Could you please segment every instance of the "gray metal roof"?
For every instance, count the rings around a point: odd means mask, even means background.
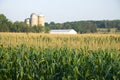
[[[72,30],[76,31],[73,29],[56,29],[52,30],[49,31],[53,32],[68,32]]]

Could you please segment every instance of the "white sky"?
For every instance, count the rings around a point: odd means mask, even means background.
[[[120,19],[120,0],[0,0],[0,14],[5,14],[7,18],[11,20],[12,21],[16,21],[16,20],[20,21],[24,21],[24,19],[30,17],[30,15],[31,13],[42,14],[45,16],[45,22],[52,22],[50,21],[59,22],[75,21],[86,20],[109,20]]]

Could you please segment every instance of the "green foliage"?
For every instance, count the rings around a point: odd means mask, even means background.
[[[5,15],[4,14],[0,14],[0,32],[44,32],[48,33],[50,29],[74,29],[79,33],[93,33],[97,32],[97,28],[105,28],[109,30],[106,32],[110,32],[110,28],[114,28],[118,29],[115,31],[118,32],[120,31],[120,20],[113,20],[107,21],[109,20],[94,21],[76,21],[72,22],[58,23],[53,22],[47,23],[45,23],[45,27],[40,25],[36,26],[29,26],[23,22],[21,22],[17,21],[13,23],[7,19]]]
[[[5,15],[1,14],[0,15],[0,32],[43,32],[44,31],[44,27],[40,25],[31,27],[26,24],[27,23],[17,21],[13,23],[7,19]]]
[[[0,14],[0,32],[9,32],[10,30],[11,25],[12,27],[12,22],[8,21],[8,19],[6,18],[7,17],[2,14]]]
[[[44,24],[47,26],[51,29],[74,29],[79,33],[93,33],[97,32],[97,28],[107,28],[109,33],[111,27],[112,28],[116,28],[118,31],[120,26],[119,23],[120,25],[120,20],[112,20],[110,21],[106,20],[102,20],[100,21],[78,21],[70,22],[60,23],[56,23],[52,22],[48,24],[49,23]]]
[[[34,26],[30,28],[31,30],[29,31],[34,32],[43,32],[44,30],[44,26],[38,25],[39,26]]]
[[[119,48],[120,40],[120,35],[118,34],[85,34],[73,35],[53,35],[34,33],[24,34],[26,33],[2,33],[0,36],[0,80],[119,80],[120,78],[120,46]]]
[[[28,25],[23,22],[19,22],[18,21],[14,22],[14,23],[11,31],[14,32],[28,32],[29,28],[30,27],[26,26]]]
[[[44,49],[40,48],[38,49],[34,47],[27,47],[26,45],[22,44],[21,46],[13,47],[11,46],[7,47],[7,48],[2,45],[0,47],[0,80],[6,80],[10,79],[15,80],[19,79],[22,80],[33,80],[31,79],[40,80],[38,79],[43,80],[92,80],[90,79],[97,80],[119,80],[120,78],[120,50],[113,49],[109,50],[100,50],[102,49],[97,50],[79,49],[76,52],[76,49],[71,48],[71,49],[66,47],[60,48],[46,48]]]
[[[49,33],[50,30],[49,27],[45,27],[45,31],[44,29],[45,33]]]

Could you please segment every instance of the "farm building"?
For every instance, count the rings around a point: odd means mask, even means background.
[[[54,30],[50,30],[50,34],[77,34],[77,32],[73,29],[58,29]]]
[[[36,24],[36,26],[40,25],[44,26],[44,16],[42,15],[38,15],[34,13],[32,13],[30,17],[30,18],[25,19],[26,24],[33,26],[35,26]]]

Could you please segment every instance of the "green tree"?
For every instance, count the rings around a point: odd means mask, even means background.
[[[45,33],[49,33],[50,29],[49,27],[45,27]]]
[[[15,32],[28,32],[29,30],[29,29],[28,25],[23,22],[15,21],[17,22],[14,22],[12,30]]]
[[[3,32],[7,32],[5,31],[9,32],[8,21],[8,20],[4,14],[0,14],[0,31]]]
[[[31,28],[32,30],[32,32],[44,32],[44,26],[38,25],[37,27],[36,25]]]

